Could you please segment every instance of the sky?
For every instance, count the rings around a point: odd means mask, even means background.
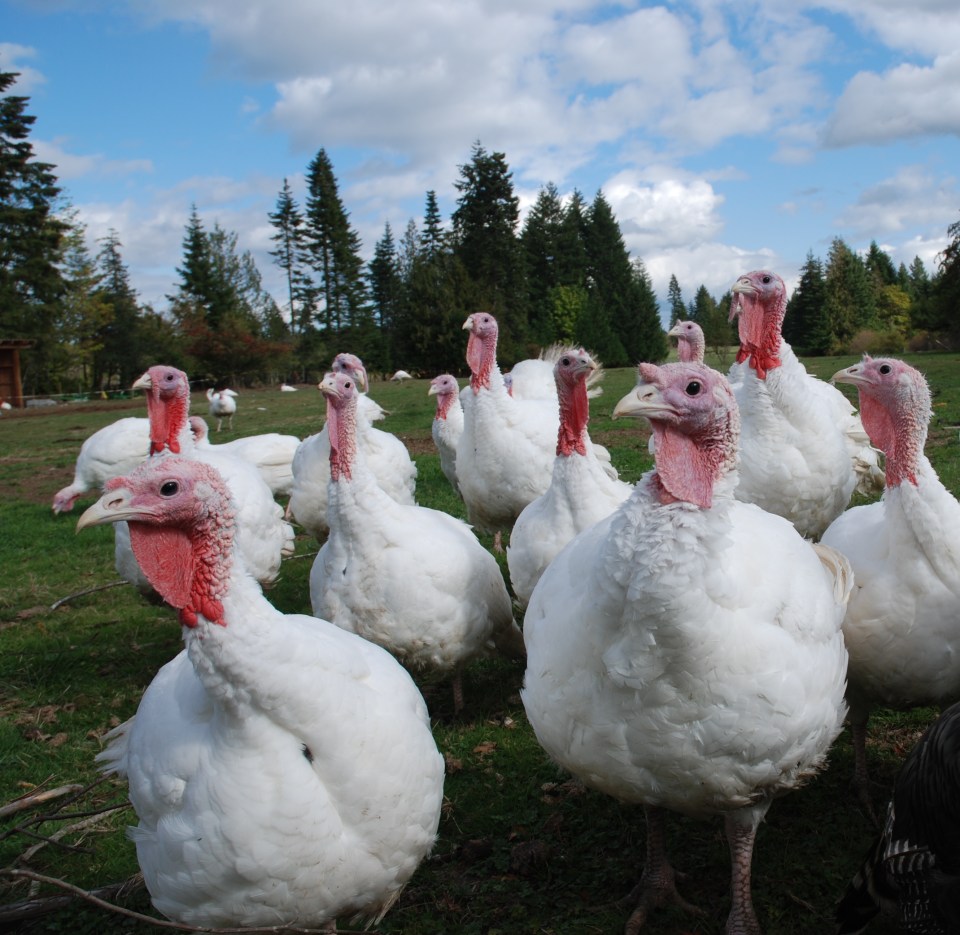
[[[932,274],[960,206],[960,5],[954,0],[686,0],[660,3],[564,0],[0,0],[0,70],[21,73],[10,93],[28,96],[35,158],[50,163],[94,250],[112,229],[140,299],[162,312],[177,283],[186,226],[194,204],[207,231],[215,224],[237,234],[238,251],[252,253],[267,289],[284,308],[283,276],[269,255],[274,230],[269,220],[285,178],[302,208],[306,167],[322,147],[332,163],[342,201],[368,260],[388,221],[398,242],[411,219],[421,225],[427,192],[433,190],[445,221],[456,207],[456,182],[476,143],[504,155],[524,214],[547,182],[566,195],[578,189],[589,202],[601,190],[615,213],[631,256],[642,258],[667,317],[666,294],[671,273],[689,302],[702,283],[718,299],[743,272],[774,269],[793,287],[809,252],[825,261],[834,237],[863,252],[874,240],[899,264],[921,257]]]

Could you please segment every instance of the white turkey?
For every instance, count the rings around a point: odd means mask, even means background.
[[[464,522],[438,510],[396,502],[381,489],[367,466],[357,439],[357,385],[348,373],[327,374],[320,387],[327,399],[327,419],[331,443],[327,539],[316,558],[309,578],[313,613],[387,648],[409,667],[452,674],[456,712],[462,707],[460,672],[465,663],[496,646],[513,655],[523,656],[523,637],[513,618],[511,601],[499,565]]]
[[[357,440],[378,483],[391,497],[402,503],[414,504],[417,469],[404,443],[394,434],[375,428],[373,422],[383,419],[387,414],[383,408],[363,392],[358,399]],[[304,440],[296,452],[292,467],[294,478],[287,514],[311,535],[321,541],[327,534],[326,506],[327,502],[327,487],[330,476],[330,446],[327,428],[325,424],[320,431]],[[332,371],[349,373],[363,390],[368,386],[366,371],[360,359],[353,354],[341,353],[334,358]]]
[[[233,456],[249,462],[256,468],[275,497],[290,495],[293,481],[292,461],[301,441],[297,436],[277,433],[265,433],[252,436],[246,436],[224,443],[212,444],[209,438],[209,431],[206,420],[192,415],[189,421],[196,445],[200,448],[209,448],[216,452]]]
[[[154,586],[179,613],[186,647],[147,687],[135,718],[116,731],[99,761],[126,777],[139,824],[130,832],[153,905],[168,918],[190,926],[327,926],[339,916],[379,919],[389,909],[435,840],[442,800],[444,765],[432,737],[424,701],[406,672],[382,649],[324,621],[301,614],[282,615],[265,598],[236,553],[237,505],[216,469],[198,461],[174,456],[153,459],[126,477],[109,482],[107,493],[79,519],[78,528],[122,520],[128,523],[136,554]]]
[[[488,313],[473,313],[462,326],[469,331],[466,358],[471,370],[470,384],[460,393],[464,414],[464,429],[457,447],[457,474],[461,493],[471,523],[486,532],[499,535],[502,529],[511,527],[525,506],[545,492],[550,485],[559,420],[559,410],[555,390],[546,398],[530,398],[508,394],[496,358],[498,327],[496,319]]]
[[[886,488],[880,501],[846,510],[825,532],[822,540],[847,555],[854,570],[857,585],[842,625],[850,658],[848,699],[855,756],[855,785],[863,800],[869,801],[865,744],[869,713],[874,706],[903,707],[949,703],[960,696],[960,503],[943,485],[924,453],[931,408],[929,388],[922,374],[906,363],[895,359],[865,357],[861,363],[837,372],[832,379],[858,388],[861,417],[873,443],[885,453]]]
[[[459,494],[459,487],[456,471],[456,449],[463,430],[463,411],[459,396],[460,389],[456,378],[450,374],[443,374],[436,377],[431,381],[427,395],[436,395],[436,408],[431,428],[432,437],[440,458],[441,470],[455,492]]]
[[[237,410],[236,393],[231,389],[227,388],[217,391],[212,387],[207,389],[206,394],[208,401],[209,414],[217,420],[217,432],[221,431],[223,420],[227,421],[228,428],[232,429],[232,419]]]
[[[412,379],[411,374],[404,370],[400,369],[395,372],[391,377],[391,381],[399,383],[408,380]]]
[[[106,481],[127,472],[147,458],[149,451],[149,419],[136,417],[126,417],[109,424],[91,434],[82,444],[76,460],[73,481],[55,494],[52,505],[53,512],[58,514],[72,510],[77,499],[94,490],[99,496]]]
[[[738,316],[740,347],[730,375],[740,409],[742,423],[740,477],[736,497],[788,518],[804,536],[816,539],[847,506],[855,489],[879,491],[883,476],[873,448],[853,407],[835,387],[808,374],[780,333],[786,308],[786,290],[782,278],[762,269],[740,277],[734,285],[731,316]]]
[[[678,359],[682,362],[703,362],[705,350],[705,338],[702,328],[694,321],[687,320],[677,322],[667,333],[668,337],[677,337],[677,347]]]
[[[283,558],[293,554],[295,548],[293,528],[283,518],[283,512],[257,470],[250,462],[220,451],[221,446],[197,446],[189,422],[190,391],[188,377],[184,372],[170,366],[158,365],[150,368],[133,384],[133,388],[145,390],[150,427],[150,449],[153,454],[168,452],[188,456],[214,466],[224,478],[239,506],[237,521],[238,546],[249,571],[261,584],[268,585],[277,578]]]
[[[286,383],[282,383],[280,387],[280,392],[297,392],[297,387],[293,386]]]
[[[865,930],[871,920],[881,912],[899,922],[901,931],[931,935],[955,935],[960,929],[960,721],[960,704],[953,704],[932,723],[905,760],[897,776],[882,833],[877,838],[837,908],[838,935],[854,935]]]
[[[786,520],[734,499],[739,421],[735,398],[725,377],[699,363],[640,364],[638,387],[619,402],[613,415],[647,417],[655,436],[656,464],[614,514],[578,535],[547,567],[532,595],[524,620],[527,666],[522,697],[528,717],[546,753],[586,784],[620,800],[644,804],[647,816],[647,859],[628,931],[638,931],[652,908],[671,899],[680,902],[664,843],[664,809],[699,818],[723,815],[731,854],[731,906],[726,932],[756,935],[760,930],[751,901],[750,872],[756,828],[773,800],[799,786],[820,767],[843,722],[846,657],[840,625],[851,581],[843,556],[805,541]]]
[[[612,513],[632,492],[633,486],[610,477],[605,467],[596,457],[588,433],[589,407],[587,381],[598,365],[584,349],[568,348],[557,359],[554,370],[560,413],[560,422],[551,482],[547,490],[523,509],[514,525],[506,553],[511,583],[520,607],[526,607],[535,585],[549,563],[575,535]]]

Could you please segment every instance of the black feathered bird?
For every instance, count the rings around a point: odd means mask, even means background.
[[[960,931],[960,702],[949,707],[933,722],[906,759],[896,779],[884,828],[838,905],[836,915],[838,935],[852,935],[864,931],[872,918],[882,911],[895,917],[903,932],[919,935],[954,935]]]

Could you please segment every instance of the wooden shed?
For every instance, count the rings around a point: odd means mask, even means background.
[[[18,408],[22,408],[24,404],[21,378],[20,359],[19,355],[21,350],[31,346],[32,342],[24,339],[6,339],[0,338],[0,401],[5,401]]]

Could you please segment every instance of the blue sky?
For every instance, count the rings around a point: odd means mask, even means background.
[[[0,69],[22,72],[13,92],[30,96],[35,154],[51,163],[93,246],[111,229],[118,231],[134,289],[161,311],[174,287],[186,221],[194,203],[204,223],[237,232],[239,249],[252,251],[268,290],[283,304],[281,276],[268,255],[272,230],[267,217],[286,176],[302,205],[304,171],[319,148],[325,148],[367,257],[389,221],[398,240],[410,220],[421,221],[426,191],[435,190],[445,219],[455,207],[455,182],[475,140],[506,156],[524,210],[547,181],[591,199],[600,188],[612,205],[631,253],[643,259],[661,297],[674,273],[689,301],[701,283],[719,297],[741,273],[767,266],[793,284],[809,250],[824,259],[834,236],[863,251],[875,239],[899,264],[920,256],[932,270],[960,208],[960,10],[954,0],[707,0],[658,4],[580,0],[401,0],[33,0],[0,0]]]

